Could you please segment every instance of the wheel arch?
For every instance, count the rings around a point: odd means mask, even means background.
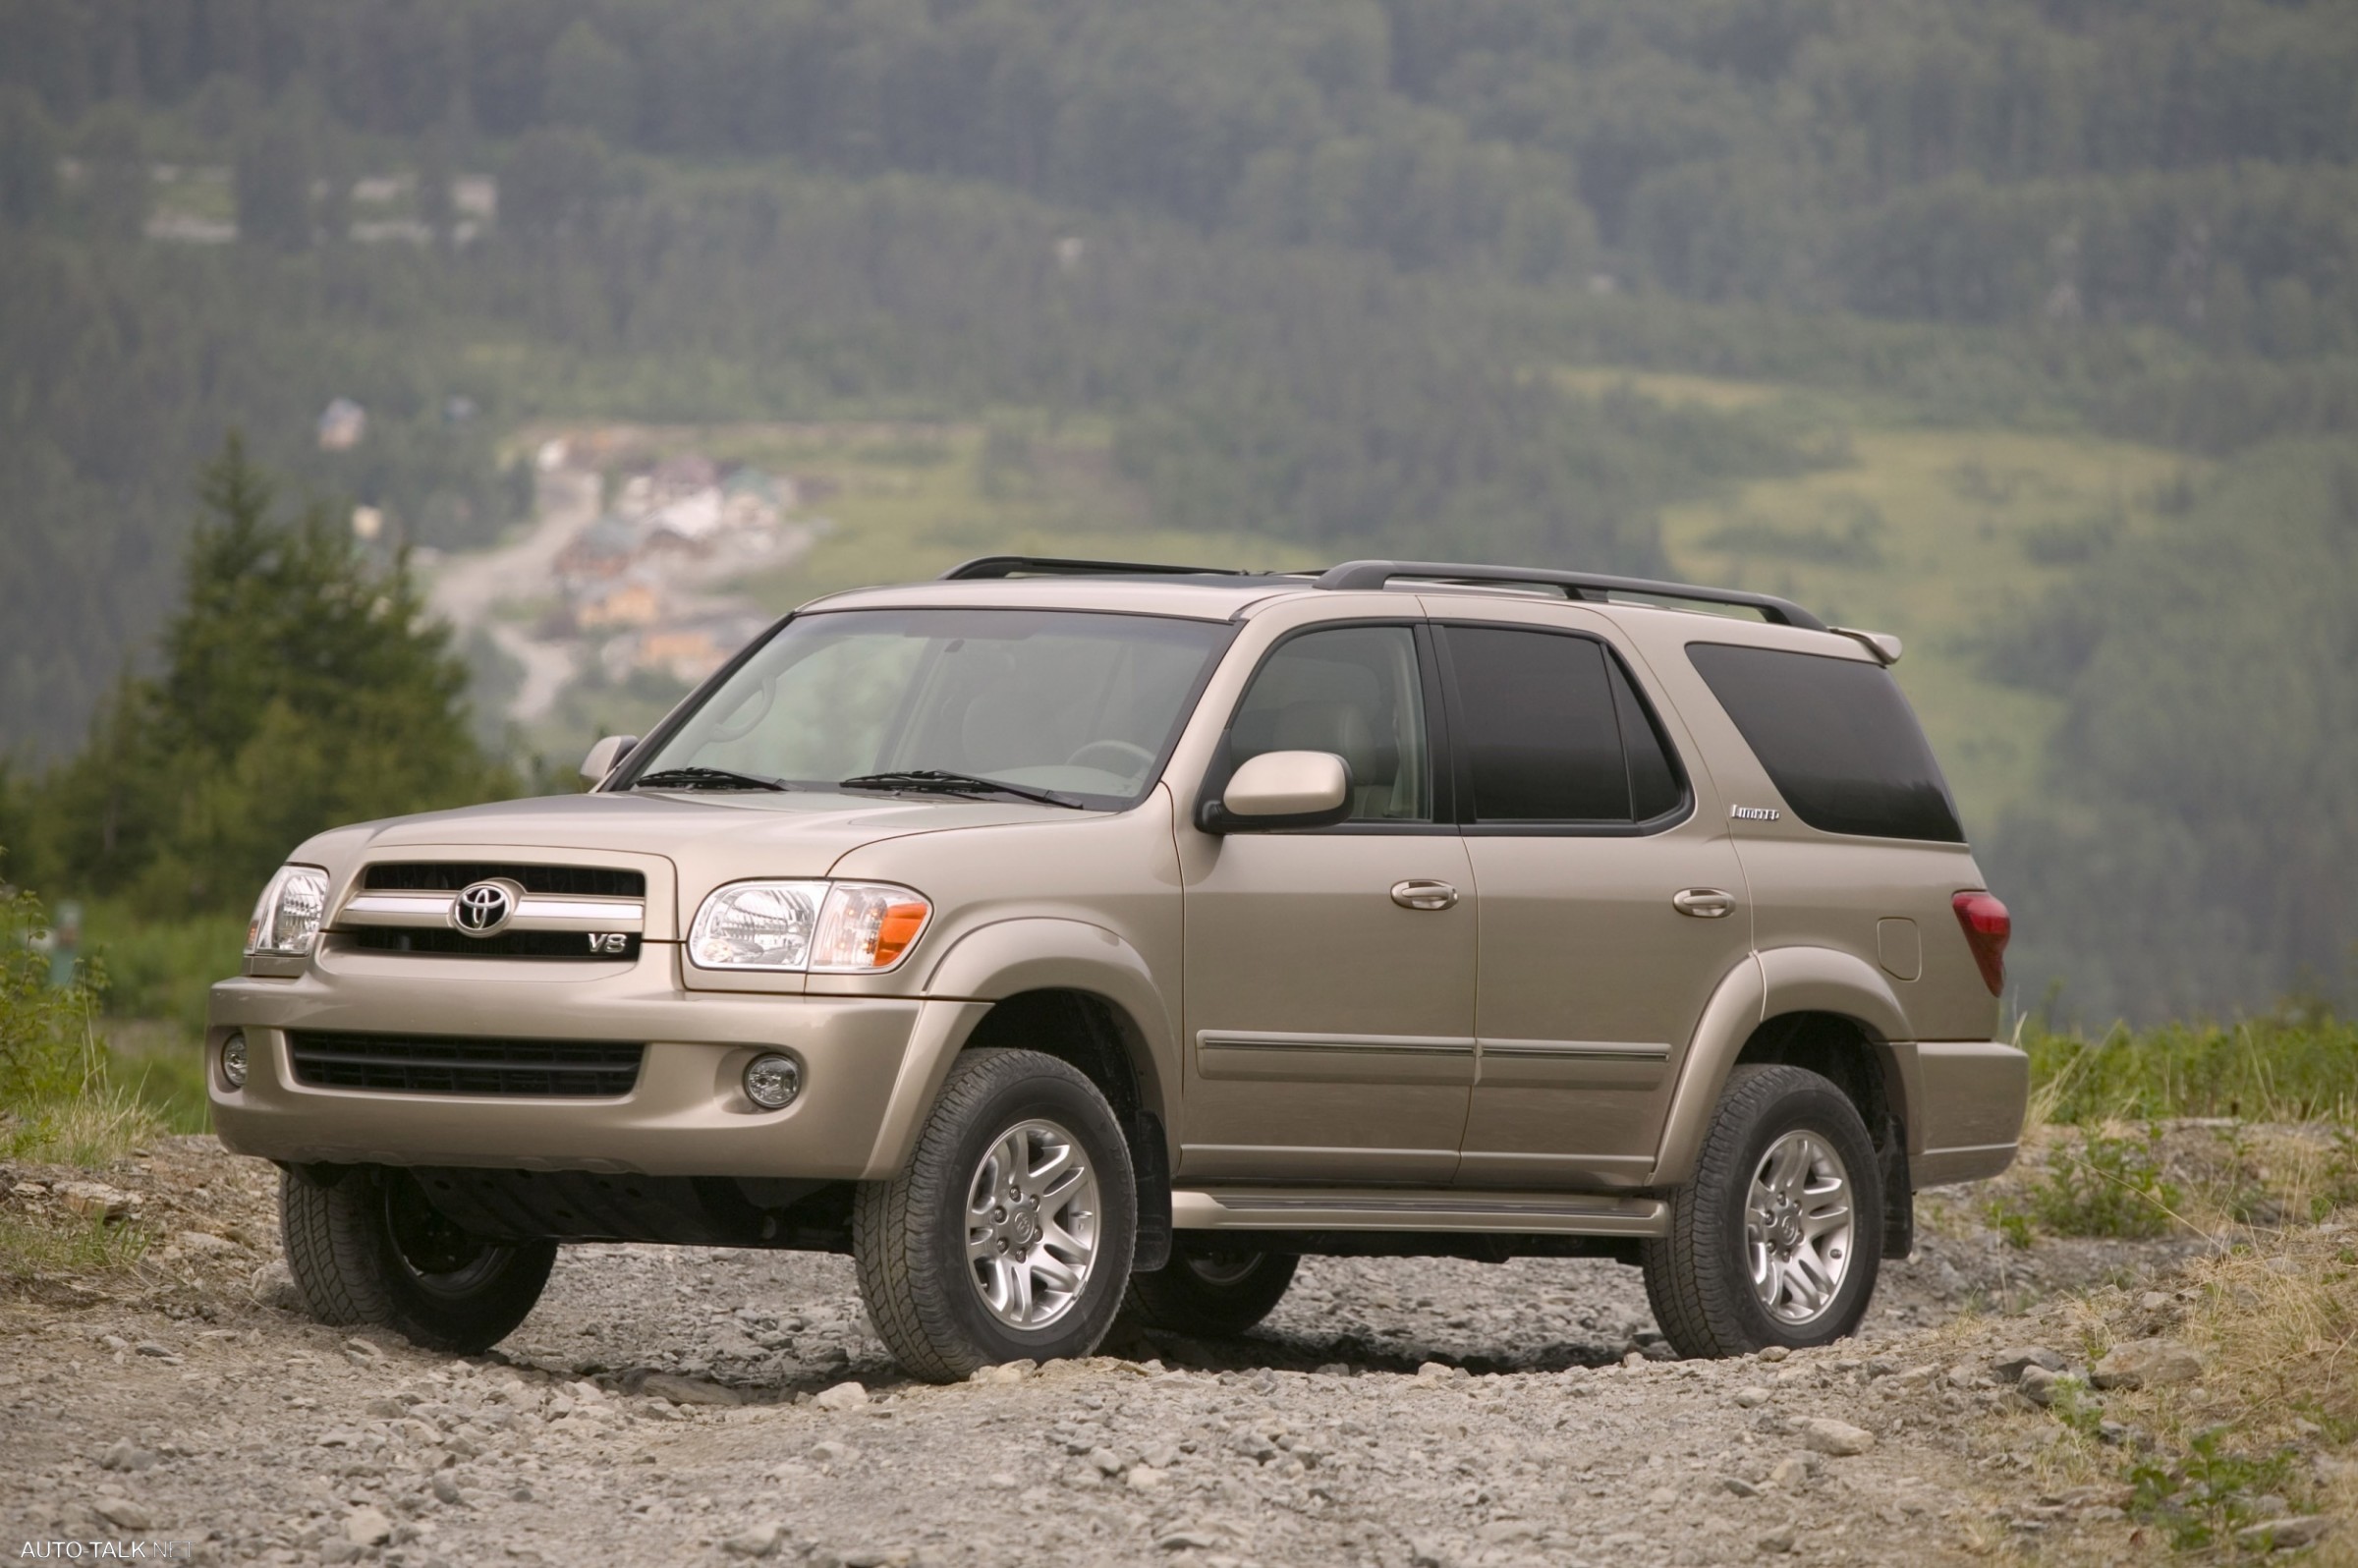
[[[1140,1203],[1140,1268],[1157,1246],[1167,1251],[1172,1126],[1169,1098],[1177,1083],[1175,1047],[1162,990],[1143,956],[1116,932],[1085,922],[1039,918],[999,922],[966,934],[937,960],[926,981],[925,1001],[863,1179],[887,1179],[905,1164],[957,1056],[970,1048],[1010,1046],[1042,1051],[1074,1065],[1105,1093],[1130,1142]]]
[[[1855,1104],[1878,1148],[1895,1158],[1904,1173],[1904,1154],[1920,1145],[1913,1040],[1903,1008],[1881,972],[1854,955],[1827,948],[1800,947],[1763,951],[1729,972],[1708,1005],[1683,1060],[1649,1185],[1674,1186],[1691,1179],[1710,1121],[1732,1068],[1745,1063],[1787,1063],[1818,1072],[1835,1083]]]

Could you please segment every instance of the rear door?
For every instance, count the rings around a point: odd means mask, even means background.
[[[1708,779],[1684,760],[1678,730],[1647,693],[1606,618],[1569,609],[1548,612],[1545,625],[1454,619],[1436,628],[1455,751],[1458,813],[1480,898],[1477,1071],[1457,1183],[1470,1187],[1619,1186],[1641,1181],[1653,1163],[1676,1067],[1712,989],[1751,950],[1750,913],[1741,869]]]

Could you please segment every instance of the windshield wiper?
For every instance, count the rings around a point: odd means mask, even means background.
[[[949,770],[923,768],[859,775],[838,781],[838,788],[951,793],[995,792],[1044,804],[1085,811],[1086,806],[1057,792]]]
[[[788,785],[778,780],[700,765],[688,765],[661,769],[640,776],[629,786],[634,789],[648,787],[675,789],[755,789],[782,792],[789,789]]]

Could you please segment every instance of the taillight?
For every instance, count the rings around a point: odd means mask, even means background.
[[[1959,891],[1952,897],[1952,906],[1988,988],[1994,996],[2002,993],[2004,981],[2004,954],[2011,931],[2010,915],[2002,902],[1985,890]]]

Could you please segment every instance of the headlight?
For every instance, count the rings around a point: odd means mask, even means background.
[[[877,973],[893,968],[915,942],[930,915],[929,902],[913,890],[889,884],[814,881],[758,881],[733,884],[714,891],[702,906],[691,927],[688,946],[689,959],[700,968],[827,973]]]
[[[328,875],[320,868],[290,865],[282,868],[265,887],[254,909],[245,948],[247,956],[299,957],[311,952],[323,920],[328,891]]]

